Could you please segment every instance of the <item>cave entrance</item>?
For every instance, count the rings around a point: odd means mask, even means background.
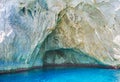
[[[71,49],[59,49],[57,50],[53,50],[47,51],[43,57],[43,66],[48,65],[61,65],[72,64],[70,65],[77,64],[99,64],[99,62],[93,58],[92,58],[85,54],[81,52],[79,52],[79,53]]]

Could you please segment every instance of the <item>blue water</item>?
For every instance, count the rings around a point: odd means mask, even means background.
[[[10,74],[0,75],[0,82],[120,82],[120,70],[108,69],[91,68],[51,68],[49,69],[45,69],[33,70],[25,72]]]

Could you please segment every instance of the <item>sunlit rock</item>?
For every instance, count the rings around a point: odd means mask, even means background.
[[[46,5],[48,5],[44,2],[43,3],[38,0],[31,0],[27,1],[23,0],[17,0],[5,1],[3,0],[3,3],[2,1],[0,2],[1,6],[0,11],[0,48],[0,69],[12,69],[28,67],[34,66],[35,63],[34,62],[36,59],[36,55],[38,54],[40,46],[48,34],[52,32],[52,31],[55,27],[56,18],[55,13],[54,13],[46,8]],[[42,65],[42,63],[40,59],[37,63],[37,64]],[[3,5],[5,6],[2,6]]]
[[[64,64],[68,63],[75,64],[101,64],[106,65],[119,66],[120,62],[120,5],[120,1],[118,0],[0,0],[0,70],[6,70],[22,68],[28,68],[34,66],[42,66],[48,64]]]
[[[72,49],[77,52],[81,52],[81,51],[85,53],[89,56],[96,59],[100,62],[107,65],[111,65],[115,66],[120,64],[119,61],[120,61],[119,57],[120,53],[119,39],[118,33],[119,35],[119,26],[116,20],[115,19],[116,15],[115,8],[112,9],[114,10],[110,10],[112,7],[111,3],[113,2],[108,3],[108,5],[105,1],[103,5],[102,3],[99,7],[99,4],[95,5],[93,5],[85,3],[81,3],[79,4],[75,7],[70,7],[66,8],[59,13],[59,18],[58,16],[59,21],[56,27],[56,28],[48,37],[45,41],[46,51],[51,50],[64,48],[62,49]]]

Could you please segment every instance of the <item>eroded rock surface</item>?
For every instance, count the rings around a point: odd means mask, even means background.
[[[0,50],[0,69],[10,69],[17,68],[34,66],[34,62],[37,54],[38,54],[40,46],[48,34],[51,33],[54,28],[55,28],[56,16],[52,11],[49,11],[45,2],[42,2],[38,0],[31,0],[27,1],[23,0],[24,1],[18,0],[9,0],[7,1],[3,0],[0,5],[1,5],[0,12]],[[42,65],[41,60],[39,60],[37,64]]]
[[[71,63],[76,64],[74,63],[80,64],[78,63],[97,64],[103,64],[108,65],[119,66],[120,62],[120,5],[120,1],[118,0],[26,0],[1,0],[0,3],[0,70],[6,70],[22,68],[26,68],[34,66],[41,66],[48,63],[57,64]]]

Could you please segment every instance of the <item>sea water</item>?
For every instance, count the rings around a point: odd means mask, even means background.
[[[118,69],[119,70],[113,69],[109,69],[93,68],[42,68],[44,69],[40,69],[32,70],[24,72],[16,73],[8,74],[4,74],[0,75],[0,82],[120,82],[120,70]]]

